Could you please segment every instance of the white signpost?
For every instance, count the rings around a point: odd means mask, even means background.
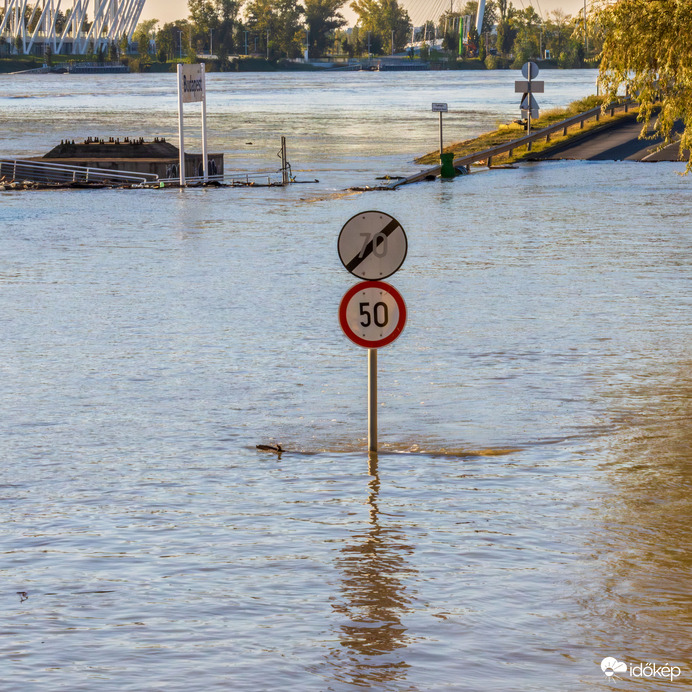
[[[515,93],[522,93],[522,98],[520,107],[522,116],[528,119],[527,134],[531,135],[531,119],[538,119],[539,111],[539,107],[537,102],[533,96],[533,93],[544,93],[544,81],[532,81],[539,75],[539,68],[535,62],[529,61],[522,66],[522,73],[526,81],[520,80],[515,81]],[[529,142],[529,149],[532,147]]]
[[[201,102],[202,120],[202,153],[204,182],[208,181],[206,110],[206,84],[205,65],[201,63],[192,65],[184,64],[178,64],[177,74],[178,78],[179,140],[179,177],[181,186],[186,186],[184,139],[184,103]]]
[[[439,135],[440,157],[443,153],[443,123],[442,114],[448,112],[448,103],[432,103],[432,112],[439,112]]]
[[[368,452],[377,452],[377,349],[392,343],[403,331],[406,321],[406,308],[403,298],[394,287],[380,280],[393,274],[400,268],[406,258],[408,246],[405,232],[399,222],[388,214],[378,211],[368,211],[352,217],[342,228],[337,245],[340,259],[347,270],[354,275],[366,280],[350,288],[341,301],[339,311],[339,322],[346,336],[354,343],[368,350]]]

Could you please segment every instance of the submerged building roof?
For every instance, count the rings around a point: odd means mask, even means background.
[[[72,140],[63,141],[44,156],[45,159],[87,159],[91,160],[106,159],[177,159],[179,155],[179,149],[162,138],[157,138],[150,142],[146,142],[143,138],[137,139],[123,138],[125,139],[111,138],[107,140],[89,138],[80,143],[76,143]]]

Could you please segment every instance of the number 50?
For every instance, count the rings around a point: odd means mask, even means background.
[[[370,302],[361,302],[359,305],[359,313],[365,320],[360,322],[360,323],[363,328],[367,328],[372,324],[380,328],[386,327],[389,321],[388,306],[383,302],[378,302],[373,305],[372,310],[370,310]]]

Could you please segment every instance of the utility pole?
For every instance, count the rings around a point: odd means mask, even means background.
[[[541,22],[540,40],[540,44],[539,55],[542,60],[543,58],[543,22]]]
[[[210,29],[210,58],[213,54],[213,29]]]
[[[584,0],[584,40],[585,52],[584,54],[586,59],[588,53],[588,47],[587,24],[587,9],[586,0]]]

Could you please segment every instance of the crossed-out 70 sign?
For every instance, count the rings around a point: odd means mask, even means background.
[[[403,298],[395,288],[380,280],[394,274],[402,265],[407,253],[407,238],[401,224],[389,214],[377,211],[369,211],[358,214],[347,221],[340,233],[338,243],[339,256],[345,268],[356,277],[366,280],[350,288],[342,299],[339,310],[339,322],[346,336],[357,345],[370,349],[376,349],[390,344],[402,333],[406,320],[406,308]]]

